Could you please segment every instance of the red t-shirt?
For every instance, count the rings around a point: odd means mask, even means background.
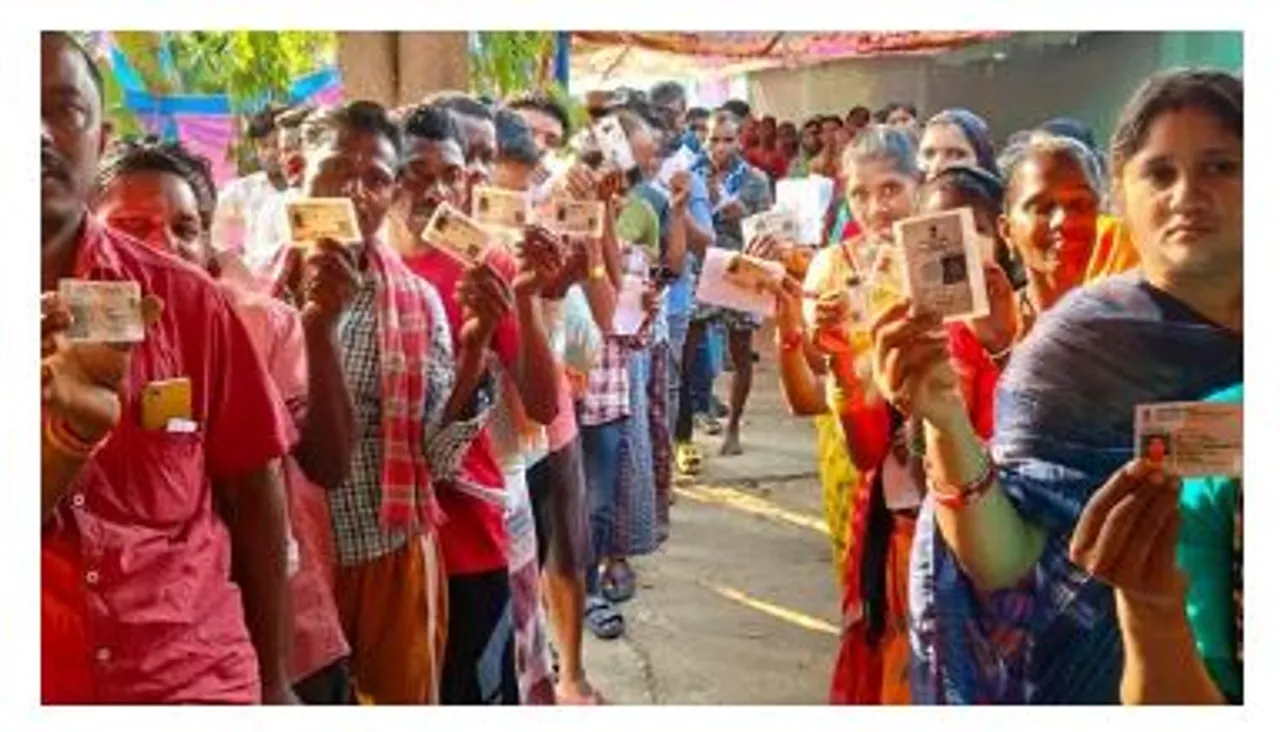
[[[44,703],[256,703],[261,699],[257,657],[246,626],[239,587],[231,580],[231,544],[228,530],[214,508],[214,481],[257,469],[288,453],[289,421],[243,324],[207,274],[173,257],[156,251],[86,218],[75,269],[77,277],[137,281],[143,292],[159,296],[165,303],[160,320],[147,329],[145,342],[136,348],[122,393],[125,417],[73,483],[42,531],[42,617],[53,621],[42,636]],[[193,433],[150,431],[140,427],[140,397],[148,383],[182,377],[191,379]]]
[[[506,527],[502,508],[443,484],[436,497],[447,518],[439,530],[441,548],[450,575],[470,574],[495,571],[506,567]],[[465,270],[461,263],[436,249],[405,256],[405,265],[436,288],[443,302],[456,348],[463,315],[455,296],[456,288]],[[504,490],[504,476],[496,457],[488,427],[477,434],[461,460],[460,479],[491,490]],[[498,325],[491,347],[502,367],[514,373],[519,353],[519,324],[512,313]],[[500,249],[494,248],[488,261],[508,282],[513,280],[517,269],[514,259]]]

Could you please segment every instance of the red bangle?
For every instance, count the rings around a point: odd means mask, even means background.
[[[798,330],[783,334],[779,339],[779,350],[784,353],[794,351],[800,348],[803,344],[804,336],[803,332]]]
[[[994,461],[987,455],[985,470],[979,477],[963,486],[957,487],[946,485],[930,475],[929,482],[931,490],[938,505],[954,510],[958,510],[968,505],[975,503],[985,496],[996,483],[997,473]],[[941,485],[945,490],[938,490]]]

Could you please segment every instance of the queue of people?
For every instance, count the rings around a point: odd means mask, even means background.
[[[1242,698],[1240,480],[1179,481],[1131,451],[1134,404],[1170,401],[1242,401],[1242,80],[1223,72],[1174,70],[1147,79],[1122,112],[1106,161],[1083,126],[1063,118],[1017,136],[998,154],[985,121],[971,110],[945,110],[922,122],[907,102],[781,125],[735,100],[716,110],[690,108],[679,84],[588,96],[591,119],[616,118],[635,161],[633,170],[616,169],[552,98],[526,93],[497,104],[449,91],[394,111],[360,100],[325,109],[268,109],[248,126],[263,169],[217,190],[207,162],[173,141],[110,138],[100,70],[70,34],[42,34],[42,692],[45,703],[603,704],[583,662],[584,633],[609,641],[627,632],[623,606],[640,588],[632,560],[670,539],[674,476],[702,470],[693,428],[724,433],[719,460],[741,453],[761,318],[700,301],[695,292],[711,247],[787,263],[788,274],[773,285],[780,382],[794,414],[815,418],[820,477],[844,619],[831,686],[832,703],[1236,703]],[[983,247],[989,315],[948,324],[899,297],[859,326],[847,284],[907,216],[969,208]],[[534,222],[466,265],[423,234],[442,206],[470,213],[479,187],[599,203],[605,215],[601,236],[570,236]],[[829,243],[797,270],[792,240],[744,237],[742,219],[771,209],[778,179],[827,175],[837,191],[821,228]],[[58,291],[65,278],[138,282],[146,337],[124,346],[67,337],[77,318]],[[359,241],[292,243],[282,215],[292,200],[350,199]],[[640,328],[616,326],[628,283],[642,282]],[[718,361],[733,369],[724,426],[715,412]],[[686,149],[698,162],[665,178],[663,164]]]

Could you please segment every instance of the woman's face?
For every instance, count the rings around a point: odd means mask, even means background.
[[[1119,172],[1119,194],[1125,222],[1142,257],[1144,269],[1151,279],[1238,276],[1242,268],[1243,168],[1243,141],[1206,111],[1191,107],[1165,113],[1154,120],[1143,145]]]
[[[918,165],[926,177],[931,177],[941,170],[951,165],[978,165],[975,151],[959,126],[944,121],[928,125],[923,134],[918,154]]]
[[[891,238],[894,223],[913,214],[917,183],[914,178],[895,170],[890,161],[879,159],[854,163],[846,168],[848,201],[851,215],[862,229],[879,238]]]
[[[161,251],[179,256],[203,269],[207,268],[210,256],[206,234],[199,212],[195,193],[185,179],[172,173],[144,171],[119,175],[100,193],[95,206],[97,216],[110,226],[133,236],[145,244]]]
[[[981,237],[988,237],[994,242],[999,241],[998,222],[998,214],[975,206],[955,188],[950,186],[938,187],[934,186],[924,195],[918,206],[918,214],[938,213],[968,207],[972,213],[977,234]]]
[[[907,129],[915,127],[917,121],[910,111],[903,107],[897,107],[888,115],[886,122],[889,126]]]
[[[1032,272],[1053,277],[1063,290],[1081,283],[1096,240],[1099,197],[1078,160],[1070,152],[1059,151],[1051,153],[1032,153],[1019,164],[1012,174],[1007,193],[1005,213],[1002,219],[1002,234]]]

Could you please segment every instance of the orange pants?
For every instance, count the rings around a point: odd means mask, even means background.
[[[409,705],[438,704],[439,681],[447,635],[447,579],[438,545],[434,536],[419,536],[412,539],[398,551],[355,566],[337,567],[335,593],[342,624],[352,650],[352,670],[360,703],[384,705],[404,704]]]

